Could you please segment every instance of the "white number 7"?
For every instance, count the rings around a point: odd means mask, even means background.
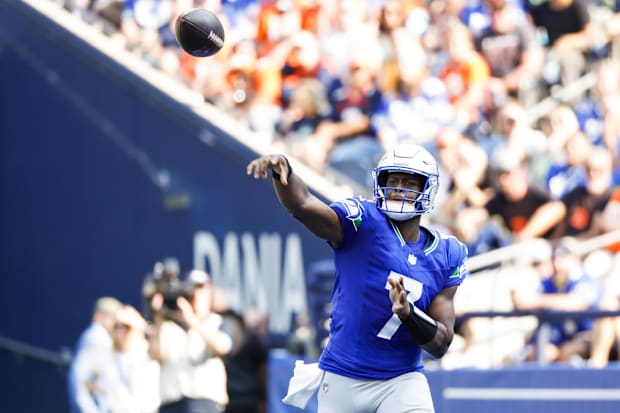
[[[403,282],[406,292],[408,290],[407,299],[412,305],[422,296],[423,283],[393,271],[391,271],[387,278],[394,277],[399,278],[397,277],[403,276]],[[384,325],[377,335],[380,338],[390,340],[401,325],[401,321],[396,314],[392,314],[392,316]],[[386,278],[385,288],[390,291],[391,287]]]

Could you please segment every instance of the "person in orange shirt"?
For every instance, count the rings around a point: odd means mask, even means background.
[[[457,113],[457,121],[461,127],[465,128],[479,122],[480,112],[485,102],[485,92],[490,76],[490,70],[487,62],[475,49],[471,33],[465,26],[459,23],[455,23],[447,29],[445,49],[448,53],[448,61],[440,73],[440,78],[445,84],[452,103]]]
[[[497,216],[506,228],[510,230],[513,237],[512,242],[518,242],[533,238],[542,238],[551,239],[555,227],[566,215],[566,207],[562,201],[551,199],[548,194],[531,184],[528,179],[528,170],[526,165],[522,160],[517,158],[511,150],[505,147],[500,147],[491,154],[490,166],[492,174],[496,177],[496,194],[484,205],[490,217]]]
[[[594,213],[592,217],[592,236],[600,235],[616,231],[620,231],[620,186],[617,186],[609,191],[610,194],[602,210]],[[615,242],[605,246],[605,250],[613,254],[620,253],[620,242]]]
[[[257,29],[255,38],[258,46],[258,56],[262,57],[270,53],[274,47],[287,38],[302,29],[302,17],[299,9],[293,0],[266,0],[261,4],[257,20]]]
[[[561,198],[566,207],[566,214],[554,230],[553,237],[558,238],[567,235],[587,239],[608,231],[601,224],[597,224],[595,216],[604,210],[610,199],[613,174],[613,155],[605,147],[597,146],[590,153],[585,162],[586,178],[585,185],[576,187]]]

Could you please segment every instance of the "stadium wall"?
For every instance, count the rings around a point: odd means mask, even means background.
[[[18,0],[0,1],[0,301],[0,335],[54,351],[70,348],[89,322],[92,305],[97,297],[108,294],[140,307],[140,290],[144,275],[151,270],[155,261],[167,256],[177,256],[184,272],[196,266],[211,271],[215,283],[223,287],[233,308],[241,311],[253,305],[267,311],[275,339],[289,333],[295,313],[306,309],[305,268],[313,262],[331,257],[328,246],[308,233],[284,211],[276,199],[269,180],[257,182],[246,175],[245,168],[256,152],[130,71]],[[0,386],[3,396],[0,412],[66,411],[63,393],[39,390],[65,387],[63,374],[37,374],[36,367],[2,355]]]

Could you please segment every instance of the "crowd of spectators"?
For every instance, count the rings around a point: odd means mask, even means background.
[[[65,7],[87,21],[97,24],[117,43],[203,95],[205,99],[248,127],[263,144],[277,146],[291,156],[330,178],[336,170],[353,184],[371,193],[372,181],[368,173],[384,150],[395,143],[409,141],[424,145],[441,163],[441,190],[433,221],[466,242],[471,256],[536,237],[554,241],[566,238],[587,239],[619,228],[618,187],[620,176],[620,2],[572,0],[98,0],[65,0]],[[204,7],[216,13],[224,24],[226,36],[224,48],[211,58],[195,58],[181,51],[174,38],[174,21],[178,13],[193,7]],[[595,75],[595,85],[554,104],[550,110],[533,119],[531,111],[539,102],[561,90],[577,86],[585,74]],[[606,309],[619,309],[618,288],[604,288],[599,301]],[[620,278],[618,264],[607,272],[606,278]],[[607,322],[605,341],[616,322],[604,319],[593,326]],[[515,293],[515,308],[529,301]],[[600,249],[611,255],[618,252],[610,247]]]
[[[617,42],[620,11],[618,3],[575,0],[383,0],[65,0],[67,8],[93,24],[99,24],[119,44],[185,84],[253,131],[257,141],[282,147],[289,154],[327,176],[334,169],[369,192],[372,182],[368,173],[382,152],[396,142],[409,141],[422,144],[434,154],[458,141],[456,153],[465,140],[469,149],[459,162],[476,168],[454,166],[443,160],[443,188],[458,193],[444,212],[452,219],[463,204],[481,205],[489,197],[470,195],[462,201],[463,192],[491,189],[492,159],[497,148],[505,146],[527,163],[530,181],[556,200],[566,188],[581,182],[569,152],[580,134],[592,145],[604,147],[613,155],[616,184],[620,179],[618,154],[620,122],[616,102],[620,93],[617,64],[610,58]],[[203,7],[217,14],[225,27],[226,45],[214,57],[196,58],[181,51],[174,37],[175,16],[191,7]],[[596,73],[597,85],[532,122],[528,110],[557,89],[571,85],[588,72]],[[584,153],[578,146],[577,156]]]

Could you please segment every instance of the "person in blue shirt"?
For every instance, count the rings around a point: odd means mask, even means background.
[[[550,262],[546,264],[550,273],[543,275],[535,292],[521,288],[513,290],[511,296],[515,310],[526,311],[536,310],[550,312],[577,312],[597,309],[603,291],[599,281],[588,275],[579,252],[576,238],[566,236],[552,242]],[[539,319],[539,325],[530,337],[520,355],[522,361],[531,362],[536,361],[544,363],[550,362],[569,363],[589,358],[593,319],[585,318],[567,318],[549,321]]]
[[[455,314],[453,300],[456,290],[468,273],[464,264],[467,248],[455,238],[421,225],[421,217],[433,209],[439,182],[438,165],[432,155],[418,144],[399,144],[385,153],[372,173],[374,184],[374,200],[352,197],[328,205],[310,193],[302,179],[293,172],[289,162],[283,155],[266,155],[251,161],[247,167],[247,173],[257,179],[266,179],[270,170],[275,191],[282,205],[315,235],[327,241],[332,248],[336,271],[332,299],[330,334],[328,342],[319,359],[320,380],[314,381],[312,387],[318,389],[318,412],[435,412],[422,361],[423,350],[438,358],[445,354],[454,336]]]
[[[97,365],[101,365],[100,360],[107,359],[108,355],[112,353],[113,347],[112,331],[114,326],[116,313],[122,309],[122,303],[114,297],[101,297],[95,301],[90,324],[80,335],[75,345],[75,349],[67,375],[67,395],[71,413],[95,413],[99,411],[97,396],[89,384],[97,374]]]

